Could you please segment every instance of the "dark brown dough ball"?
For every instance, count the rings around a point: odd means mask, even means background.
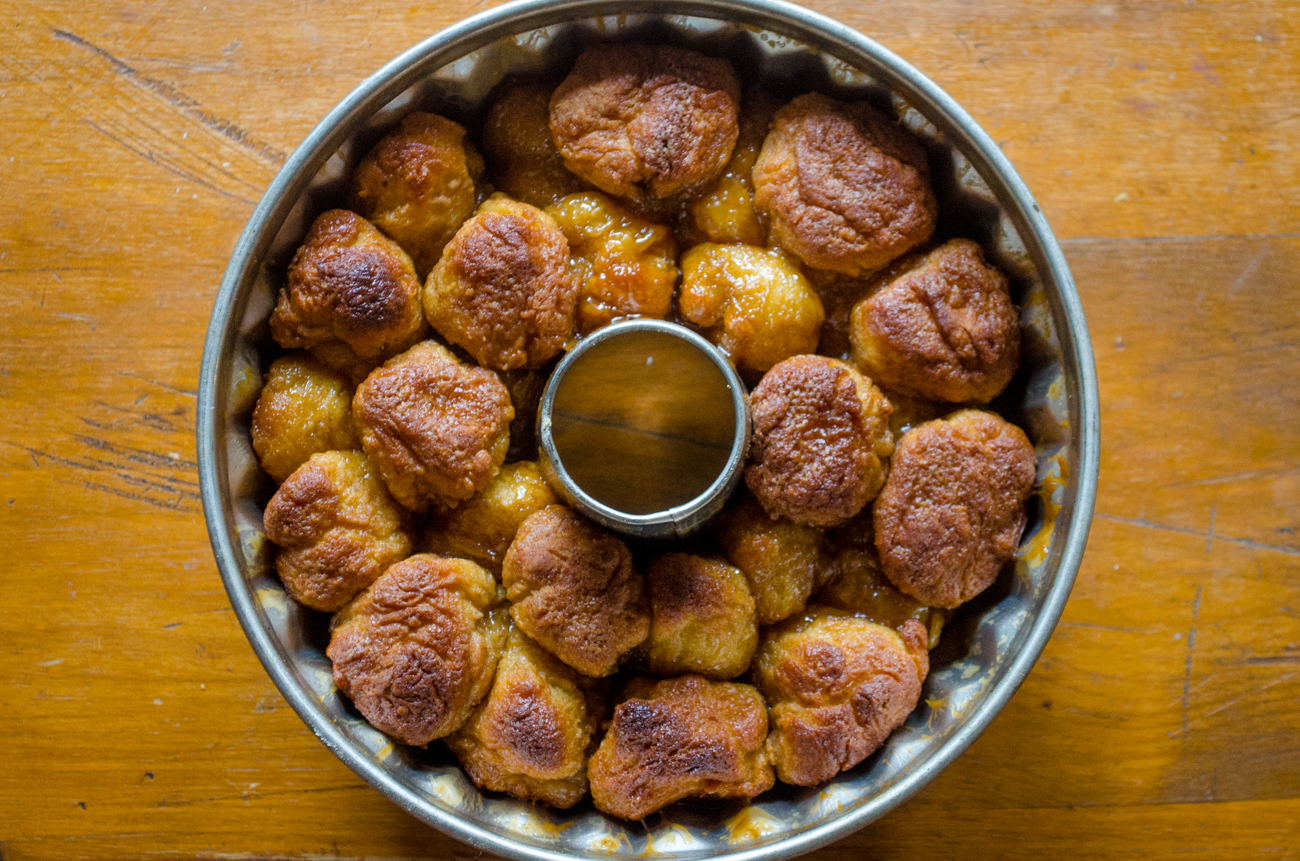
[[[360,449],[360,442],[351,409],[352,387],[344,378],[320,365],[304,354],[294,354],[277,359],[271,366],[251,418],[250,437],[263,469],[278,482],[283,481],[314,454],[327,451]]]
[[[885,576],[875,546],[872,518],[869,507],[860,515],[841,527],[827,534],[825,560],[818,578],[821,582],[813,600],[817,604],[840,610],[898,630],[911,618],[919,622],[927,629],[929,649],[935,648],[946,617],[943,610],[927,606],[896,589]]]
[[[468,559],[499,575],[505,554],[523,521],[533,513],[558,501],[536,462],[518,462],[505,465],[486,487],[451,511],[432,520],[420,541],[420,550],[446,556]]]
[[[1007,277],[985,262],[980,246],[969,240],[955,238],[906,266],[853,308],[850,329],[854,363],[877,383],[919,398],[952,402],[987,402],[1001,392],[1017,371],[1020,355],[1019,315],[1009,296]]]
[[[646,639],[651,621],[643,577],[635,572],[630,552],[623,543],[561,505],[551,505],[529,516],[520,527],[502,565],[502,581],[512,604],[511,615],[523,631],[564,662],[588,676],[601,677],[613,674],[621,657]]]
[[[745,482],[769,514],[810,525],[832,528],[854,516],[879,492],[884,480],[882,458],[890,456],[893,445],[888,423],[891,406],[879,391],[853,367],[837,360],[818,356],[796,356],[771,368],[750,396],[754,432]]]
[[[374,371],[359,387],[352,403],[363,446],[396,499],[408,508],[417,511],[451,508],[484,487],[499,471],[509,444],[508,426],[514,415],[507,390],[492,371],[460,363],[449,350],[431,341],[422,342]]]
[[[762,641],[754,665],[754,680],[771,707],[771,730],[766,747],[780,780],[803,787],[818,784],[855,765],[875,751],[895,728],[902,724],[917,705],[929,665],[925,627],[909,619],[899,632],[866,620],[822,608],[773,628]]]
[[[754,601],[743,573],[725,562],[682,553],[671,553],[654,560],[647,573],[652,619],[646,650],[650,670],[657,675],[667,676],[694,672],[719,681],[734,678],[747,670],[757,644],[758,635]]]
[[[552,136],[549,125],[551,89],[535,84],[509,86],[494,102],[484,123],[483,138],[484,151],[497,188],[515,199],[540,208],[554,204],[564,197],[584,189],[581,180],[566,168]]]
[[[551,216],[532,206],[495,194],[456,233],[429,277],[423,292],[423,307],[430,324],[447,340],[466,349],[480,365],[497,370],[538,367],[559,353],[572,333],[579,286],[570,268],[569,243]]]
[[[654,683],[645,679],[635,679],[626,688],[625,699],[615,708],[612,723],[588,767],[594,805],[605,813],[625,819],[640,820],[674,801],[689,797],[750,799],[772,787],[774,779],[764,744],[769,723],[763,698],[751,685],[711,681],[690,675]]]
[[[477,205],[475,184],[484,172],[482,157],[467,146],[464,127],[434,114],[416,112],[405,116],[398,129],[381,140],[359,163],[351,178],[349,206],[371,221],[411,255],[417,274],[422,280],[437,262],[444,246]]]
[[[606,192],[627,198],[650,197],[660,199],[689,194],[715,180],[727,165],[738,137],[739,82],[729,62],[707,57],[692,51],[663,45],[615,44],[590,47],[579,58],[572,72],[553,94],[550,104],[550,128],[568,169]]]
[[[515,415],[509,428],[510,442],[506,460],[510,462],[537,459],[539,453],[536,437],[537,414],[544,389],[554,366],[549,364],[539,369],[519,369],[498,372],[499,377],[508,390]]]
[[[373,225],[350,211],[329,210],[316,219],[289,266],[287,280],[270,320],[273,338],[285,348],[309,348],[337,341],[347,345],[362,360],[381,361],[415,344],[427,331],[420,303],[420,286],[409,256],[395,243],[380,233]]]
[[[471,562],[420,554],[390,567],[377,581],[333,618],[327,655],[333,663],[334,682],[373,727],[407,744],[424,745],[457,730],[489,689],[505,641],[508,624],[498,587],[490,573]]]
[[[581,688],[578,674],[512,627],[506,649],[498,664],[491,691],[460,730],[446,740],[475,784],[488,790],[504,792],[525,800],[540,800],[559,808],[569,808],[585,797],[588,787],[586,764],[598,717],[588,709],[586,692]]]
[[[718,534],[729,561],[744,573],[755,602],[757,619],[759,625],[770,625],[803,610],[814,587],[821,560],[822,530],[781,518],[772,518],[754,498],[746,494],[741,502],[723,517]]]
[[[919,143],[894,121],[864,102],[844,104],[819,94],[806,94],[778,111],[753,171],[756,205],[769,219],[769,238],[813,267],[853,275],[880,267],[928,240],[936,225],[937,203],[930,185],[927,158]]]
[[[875,539],[885,574],[895,587],[928,605],[953,609],[988,588],[1015,551],[1026,523],[1025,505],[1035,481],[1035,451],[1022,430],[992,413],[966,410],[912,429],[902,437],[892,462],[889,478],[874,507]]]
[[[315,454],[285,480],[265,508],[263,522],[267,538],[279,547],[274,564],[289,595],[304,606],[327,612],[338,610],[379,577],[388,567],[409,555],[412,545],[403,528],[401,512],[380,480],[367,457],[359,452],[333,451]]]

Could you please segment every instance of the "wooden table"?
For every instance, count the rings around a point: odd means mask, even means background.
[[[812,858],[1300,857],[1300,175],[1300,7],[1293,3],[888,2],[819,0],[815,7],[861,29],[914,63],[969,110],[1015,163],[1062,240],[1088,317],[1101,383],[1103,441],[1100,491],[1088,551],[1062,622],[1023,688],[973,747],[906,806]],[[289,150],[362,78],[407,46],[477,10],[468,0],[433,3],[8,1],[0,11],[0,187],[5,194],[0,226],[0,723],[0,858],[436,858],[477,854],[406,815],[335,760],[285,704],[253,655],[228,605],[206,538],[195,470],[194,414],[200,352],[212,300],[237,234]]]

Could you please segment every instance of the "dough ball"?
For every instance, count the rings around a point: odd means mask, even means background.
[[[502,561],[521,524],[529,515],[557,502],[556,498],[536,462],[520,462],[504,465],[499,473],[483,489],[451,511],[433,519],[420,542],[420,551],[472,560],[498,576],[501,572]]]
[[[416,112],[405,116],[397,130],[383,138],[359,163],[351,179],[349,205],[394,240],[411,256],[417,274],[422,280],[438,260],[444,246],[474,210],[477,203],[475,184],[481,178],[484,168],[482,157],[467,146],[464,127],[435,114]]]
[[[451,508],[487,485],[501,467],[509,444],[508,426],[514,414],[507,391],[494,372],[460,363],[449,350],[431,341],[424,341],[374,371],[358,388],[352,405],[364,449],[369,454],[396,500],[414,511]]]
[[[676,245],[669,229],[639,216],[598,192],[570,195],[547,210],[556,220],[570,244],[579,286],[577,309],[577,326],[580,333],[587,334],[617,319],[632,317],[665,318],[670,311],[678,275]]]
[[[838,360],[817,356],[797,356],[772,367],[750,396],[754,433],[744,481],[769,514],[816,526],[833,527],[853,517],[878,493],[885,479],[882,459],[892,454],[893,444],[888,423],[891,407],[883,395],[857,370]]]
[[[902,436],[893,459],[889,478],[874,507],[875,539],[885,574],[893,585],[924,604],[951,609],[969,600],[994,583],[1003,565],[1013,556],[1026,524],[1025,504],[1033,488],[1036,469],[1034,451],[1023,431],[993,413],[966,409],[942,419],[920,425]]]
[[[480,365],[497,370],[539,367],[560,352],[572,334],[578,286],[570,267],[569,245],[554,220],[541,210],[494,194],[454,236],[426,282],[422,301],[427,318],[442,337],[468,351]]]
[[[512,627],[504,653],[499,662],[490,692],[460,730],[447,738],[447,743],[476,785],[527,800],[539,800],[559,808],[569,808],[585,797],[588,789],[586,770],[588,753],[596,728],[596,716],[587,708],[587,696],[581,686],[578,674]]]
[[[551,505],[529,516],[521,525],[503,560],[502,579],[512,604],[511,615],[522,630],[562,661],[588,676],[601,677],[613,674],[621,657],[646,639],[651,622],[644,580],[633,568],[631,553],[622,542],[561,505]]]
[[[729,561],[744,574],[755,603],[757,620],[760,625],[770,625],[803,610],[813,589],[821,563],[822,531],[782,518],[772,518],[752,496],[745,495],[741,503],[724,515],[718,535]]]
[[[327,451],[360,449],[360,442],[351,409],[352,387],[344,378],[320,365],[304,354],[290,354],[272,363],[251,418],[250,436],[263,470],[278,482],[282,482],[314,454]]]
[[[483,130],[484,151],[497,188],[515,199],[542,209],[584,188],[581,180],[566,168],[552,137],[549,125],[551,89],[535,84],[518,84],[506,88],[494,102],[488,113]]]
[[[508,623],[493,576],[472,562],[419,554],[390,567],[378,580],[333,618],[327,655],[333,663],[334,681],[371,725],[390,736],[411,745],[423,745],[457,730],[489,689],[506,637]]]
[[[270,321],[273,338],[286,348],[308,348],[339,341],[365,361],[381,361],[411,346],[428,332],[419,301],[420,286],[409,257],[400,247],[364,219],[346,210],[329,210],[316,219],[289,266],[286,286],[282,288]]]
[[[263,522],[267,538],[279,547],[274,565],[289,595],[308,608],[334,613],[377,579],[391,565],[405,558],[411,551],[411,542],[403,527],[402,514],[363,453],[332,451],[315,454],[285,480],[265,508]]]
[[[627,198],[670,198],[691,194],[715,180],[725,168],[738,137],[739,82],[729,62],[688,50],[664,45],[610,44],[589,47],[579,58],[572,72],[553,94],[550,104],[550,128],[566,165],[571,171],[607,193]]]
[[[1006,276],[985,262],[980,246],[970,240],[953,239],[894,274],[854,307],[849,325],[854,363],[877,383],[919,398],[950,402],[988,402],[1004,389],[1016,372],[1020,357],[1019,315],[1010,298]]]
[[[917,705],[929,664],[924,626],[913,620],[906,622],[900,634],[891,628],[823,608],[786,622],[766,634],[754,662],[754,679],[770,706],[770,732],[766,748],[781,781],[802,786],[814,786],[861,762],[878,748],[895,728],[902,724]]]
[[[695,673],[717,680],[733,679],[747,669],[757,644],[757,626],[754,601],[743,573],[725,562],[682,553],[670,553],[651,562],[647,575],[652,619],[646,649],[651,672],[662,676]]]
[[[937,203],[929,182],[929,171],[925,152],[914,138],[891,119],[864,102],[843,104],[818,93],[800,96],[777,113],[753,171],[756,204],[769,220],[770,238],[810,266],[854,276],[880,267],[930,239],[936,223]]]
[[[704,336],[727,352],[742,371],[758,376],[791,356],[816,352],[825,311],[817,293],[796,267],[779,249],[766,249],[745,245],[722,245],[707,243],[692,247],[682,258],[683,281],[679,303],[683,318],[705,328]]]
[[[764,746],[769,723],[763,698],[751,685],[711,681],[690,675],[658,682],[635,678],[628,686],[624,700],[615,708],[611,726],[590,762],[588,771],[595,807],[604,812],[624,819],[640,820],[672,802],[689,797],[750,799],[773,786],[774,778]]]

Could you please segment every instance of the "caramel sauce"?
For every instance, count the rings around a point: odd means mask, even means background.
[[[726,467],[736,429],[736,418],[727,379],[710,358],[688,342],[665,332],[630,332],[594,345],[572,365],[556,391],[552,412],[552,434],[560,460],[572,479],[596,500],[626,514],[649,514],[685,504],[705,492]]]

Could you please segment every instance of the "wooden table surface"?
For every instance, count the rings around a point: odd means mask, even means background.
[[[901,809],[811,858],[1300,857],[1300,176],[1300,4],[1276,2],[820,1],[814,4],[900,53],[968,108],[1017,166],[1063,243],[1088,319],[1099,371],[1103,432],[1100,489],[1087,554],[1061,623],[1023,688],[970,750]],[[227,601],[207,542],[196,477],[194,427],[199,358],[211,304],[236,236],[280,164],[325,112],[386,59],[481,7],[466,0],[420,3],[8,0],[0,10],[0,285],[0,859],[146,858],[443,858],[478,854],[409,817],[341,765],[286,706],[250,649]]]

